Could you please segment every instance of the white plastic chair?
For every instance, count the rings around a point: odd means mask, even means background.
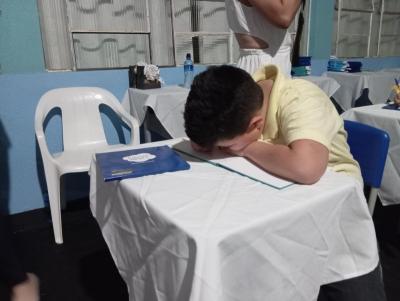
[[[61,213],[61,207],[60,184],[61,176],[68,173],[88,172],[93,153],[105,151],[115,148],[121,148],[122,144],[112,145],[107,144],[99,109],[100,105],[104,104],[110,108],[130,127],[131,135],[129,145],[136,145],[140,143],[139,129],[139,125],[136,119],[135,119],[125,111],[119,101],[109,91],[95,87],[74,87],[50,90],[41,97],[36,109],[35,116],[35,131],[43,162],[48,191],[50,208],[54,234],[56,243],[63,244]],[[51,154],[47,146],[43,125],[46,117],[53,108],[60,108],[62,116],[63,151],[59,153]]]

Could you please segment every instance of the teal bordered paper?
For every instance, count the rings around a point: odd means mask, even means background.
[[[96,153],[96,160],[100,168],[103,178],[105,182],[130,178],[140,177],[144,176],[189,169],[191,166],[167,145],[155,147],[128,150],[102,153]]]
[[[183,141],[173,146],[173,148],[179,152],[188,156],[211,164],[215,166],[223,168],[261,183],[279,190],[286,188],[294,184],[293,182],[276,177],[263,170],[244,158],[235,156],[230,156],[225,153],[214,150],[212,153],[201,153],[193,150],[188,140],[183,140]]]

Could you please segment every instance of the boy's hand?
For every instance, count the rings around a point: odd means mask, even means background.
[[[203,147],[192,141],[191,142],[191,146],[193,149],[194,150],[198,152],[202,152],[205,153],[210,152],[213,150],[208,148]]]
[[[260,137],[261,132],[261,128],[253,127],[243,134],[232,139],[224,140],[220,141],[217,146],[222,151],[232,155],[245,157],[245,151],[249,145],[253,144],[253,143],[257,142]]]
[[[240,149],[235,149],[228,147],[219,147],[219,149],[225,153],[235,156],[245,157],[244,156],[244,152],[245,148],[249,145],[246,145],[244,148]]]

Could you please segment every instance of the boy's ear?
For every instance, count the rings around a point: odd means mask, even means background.
[[[253,116],[249,123],[248,127],[246,132],[249,132],[255,129],[256,128],[260,130],[263,123],[263,117],[259,115],[254,115],[256,116]]]

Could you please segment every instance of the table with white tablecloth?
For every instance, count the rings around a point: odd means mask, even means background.
[[[144,90],[129,88],[126,93],[122,101],[123,107],[133,116],[137,118],[140,124],[143,124],[145,136],[145,142],[151,142],[151,130],[157,132],[166,131],[169,138],[185,137],[183,113],[186,100],[189,90],[179,86],[164,86],[161,88]],[[333,79],[315,76],[305,76],[301,78],[312,82],[321,88],[329,97],[339,88],[339,84]],[[152,115],[146,117],[149,108],[159,123],[152,121]]]
[[[328,71],[322,75],[334,79],[339,83],[340,87],[333,95],[333,97],[343,110],[347,110],[355,106],[355,102],[362,94],[365,89],[368,89],[368,99],[374,104],[385,103],[391,94],[394,83],[394,71],[366,71],[354,73]]]
[[[90,171],[90,208],[97,221],[117,267],[128,288],[130,301],[219,301],[250,300],[309,301],[316,300],[321,285],[366,274],[378,265],[378,253],[373,223],[367,207],[361,184],[348,175],[327,170],[319,182],[313,185],[293,185],[279,190],[206,162],[197,162],[187,158],[190,165],[189,170],[108,182],[104,182],[94,158]],[[178,143],[181,139],[173,139],[138,146],[143,147]]]
[[[151,142],[151,135],[149,131],[152,129],[151,124],[152,120],[145,117],[149,108],[151,109],[157,119],[170,136],[174,138],[185,136],[183,114],[184,108],[189,90],[189,89],[178,86],[163,86],[162,88],[145,90],[130,88],[126,92],[122,102],[123,107],[133,116],[138,119],[139,123],[144,125],[145,142]],[[155,132],[159,129],[155,128]]]
[[[311,76],[293,77],[293,79],[304,79],[313,83],[319,87],[322,90],[330,97],[340,88],[340,85],[335,79],[327,77],[321,76],[313,76],[309,75]]]
[[[394,110],[382,109],[386,104],[376,104],[378,105],[364,106],[366,107],[353,108],[345,112],[341,115],[344,119],[356,121],[376,127],[384,130],[390,135],[390,143],[381,186],[378,192],[379,197],[383,205],[400,204],[400,124],[400,110]]]

